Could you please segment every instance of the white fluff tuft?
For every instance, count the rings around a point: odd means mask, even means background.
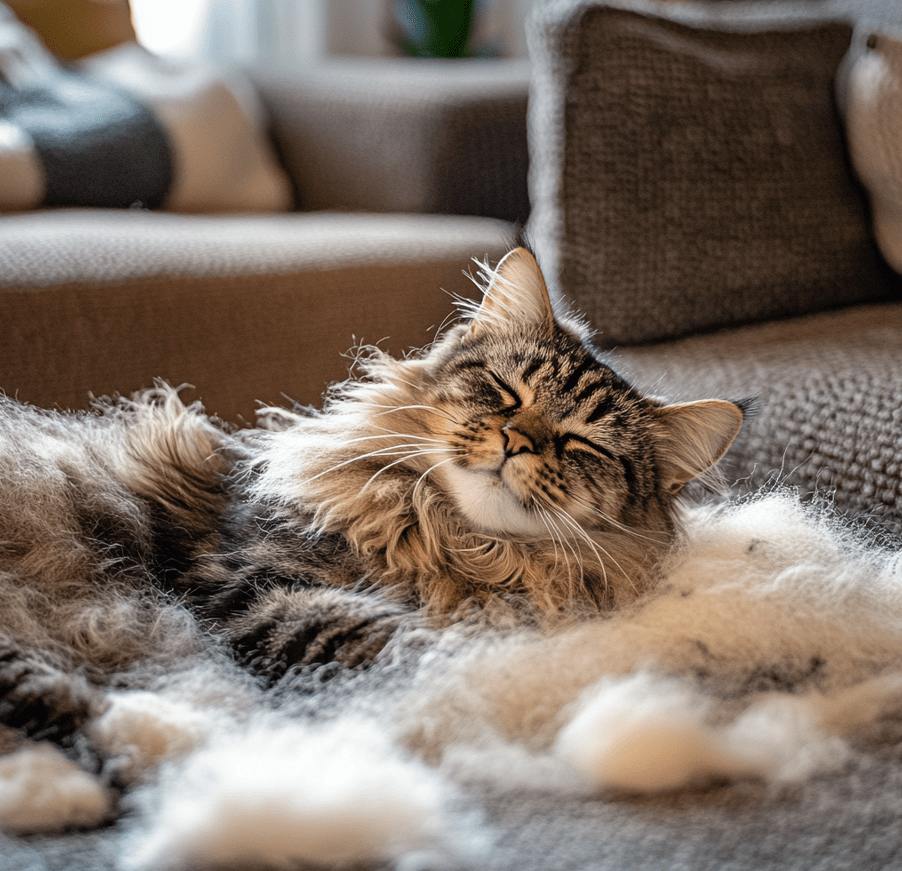
[[[812,774],[832,770],[847,759],[849,751],[843,739],[824,730],[817,697],[798,697],[783,693],[767,694],[727,725],[711,723],[717,709],[715,703],[684,682],[641,673],[625,679],[602,682],[584,701],[571,721],[560,731],[554,750],[599,788],[638,793],[654,793],[754,776],[776,784],[802,781]]]
[[[170,699],[158,693],[143,691],[130,691],[110,695],[110,708],[90,726],[90,735],[97,748],[112,760],[120,777],[128,781],[134,780],[143,772],[167,760],[180,757],[202,745],[211,735],[211,713],[183,701]]]
[[[710,707],[708,701],[678,681],[659,679],[644,673],[622,680],[604,682],[584,703],[571,722],[561,730],[555,744],[555,751],[601,788],[643,793],[659,792],[749,773],[748,765],[740,757],[731,755],[720,736],[704,723]]]
[[[55,747],[45,744],[24,746],[7,755],[0,757],[0,830],[14,834],[59,831],[69,827],[88,827],[100,825],[111,811],[111,797],[96,778],[69,760]]]
[[[724,740],[736,759],[745,760],[749,772],[774,784],[798,783],[814,775],[835,770],[847,760],[851,751],[843,738],[827,731],[821,713],[821,699],[815,695],[799,697],[784,693],[774,693],[765,696],[739,716],[724,732]]]
[[[260,723],[239,735],[220,738],[163,776],[163,791],[149,791],[144,797],[152,806],[145,808],[150,827],[130,840],[123,867],[128,871],[217,865],[223,863],[250,862],[272,867],[293,867],[299,863],[322,865],[368,860],[388,861],[419,852],[446,852],[451,840],[448,829],[453,798],[449,784],[421,763],[402,756],[373,724],[348,720],[321,727]]]

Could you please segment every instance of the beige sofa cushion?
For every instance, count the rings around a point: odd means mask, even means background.
[[[408,58],[348,59],[335,59],[292,75],[254,74],[254,82],[272,120],[272,133],[281,156],[297,187],[299,208],[482,215],[523,222],[528,217],[526,116],[530,74],[529,63],[523,60],[431,60]]]
[[[355,342],[378,343],[395,353],[426,343],[454,307],[449,293],[474,293],[472,282],[464,275],[474,257],[501,258],[508,244],[509,225],[492,219],[458,217],[303,213],[268,216],[189,216],[139,211],[65,210],[0,217],[0,320],[5,326],[0,351],[0,389],[41,406],[86,407],[90,394],[128,393],[151,384],[155,377],[197,386],[185,396],[202,398],[208,411],[230,420],[252,420],[257,401],[317,403],[327,383],[347,376],[350,359],[344,355]]]

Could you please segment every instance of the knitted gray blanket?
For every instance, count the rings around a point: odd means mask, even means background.
[[[898,555],[841,528],[822,506],[801,506],[792,495],[777,493],[694,512],[655,592],[624,612],[548,630],[520,627],[413,632],[388,649],[381,663],[364,672],[320,668],[291,675],[264,691],[214,651],[157,680],[151,691],[114,693],[93,737],[120,758],[128,790],[110,801],[118,822],[91,832],[10,836],[0,842],[3,869],[307,868],[492,869],[879,869],[900,867],[902,748],[902,568]],[[44,766],[59,774],[69,761],[48,751],[24,765],[22,751],[2,758],[0,805],[8,821],[11,795],[24,805],[64,800],[42,794]],[[65,801],[92,801],[90,790],[70,784]]]

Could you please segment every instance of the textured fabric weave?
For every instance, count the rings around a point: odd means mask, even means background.
[[[508,61],[393,59],[334,61],[291,79],[258,76],[256,83],[273,119],[273,135],[297,187],[300,207],[307,210],[334,209],[482,215],[520,222],[528,217],[526,119],[530,67],[523,61]]]
[[[891,279],[872,242],[864,200],[847,165],[842,131],[833,96],[834,76],[852,38],[850,24],[813,19],[823,6],[808,3],[741,4],[699,4],[690,15],[683,4],[653,6],[664,18],[599,3],[554,3],[537,24],[536,90],[531,108],[533,218],[530,227],[546,268],[558,276],[559,288],[587,313],[608,345],[653,341],[701,330],[791,315],[881,297]],[[785,15],[808,15],[787,23]]]
[[[130,393],[161,377],[176,385],[187,381],[198,388],[184,396],[202,399],[208,411],[229,420],[251,420],[258,401],[283,405],[287,398],[316,405],[329,382],[346,378],[350,360],[345,354],[355,342],[378,343],[395,354],[427,343],[454,307],[449,293],[474,294],[476,289],[463,271],[475,272],[471,257],[499,258],[507,248],[508,225],[490,219],[430,216],[297,214],[268,217],[194,217],[159,213],[74,210],[0,217],[0,322],[6,326],[0,349],[0,390],[41,406],[86,407],[91,394]]]
[[[761,410],[749,420],[723,466],[731,478],[740,479],[752,488],[777,481],[799,487],[804,492],[833,496],[842,511],[883,516],[891,526],[902,521],[902,373],[902,303],[857,306],[786,321],[744,327],[653,346],[624,349],[616,354],[617,367],[651,390],[688,400],[706,397],[741,398],[757,394]]]

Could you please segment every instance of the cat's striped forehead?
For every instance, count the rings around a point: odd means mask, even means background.
[[[500,377],[519,390],[541,399],[544,404],[557,407],[565,415],[578,414],[587,423],[592,423],[616,411],[632,408],[645,401],[628,383],[590,349],[564,331],[556,331],[552,334],[534,338],[530,341],[512,341],[500,336],[489,336],[460,352],[448,365],[445,374],[450,383],[465,389],[474,389],[494,376]]]

